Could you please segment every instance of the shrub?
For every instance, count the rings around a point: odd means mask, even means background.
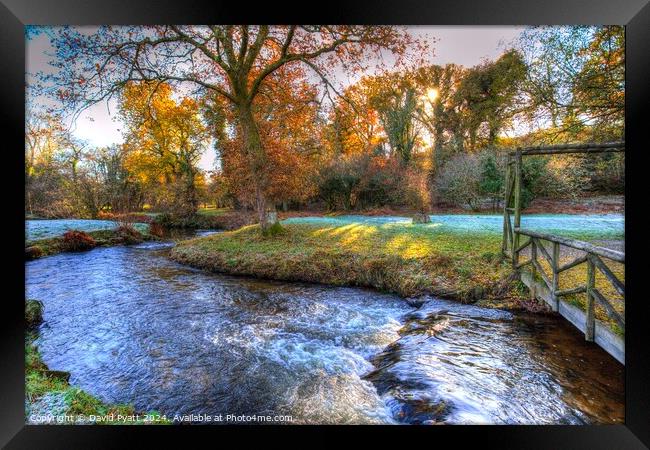
[[[347,210],[352,208],[352,200],[351,198],[353,189],[360,183],[360,177],[352,170],[351,163],[343,160],[337,161],[333,164],[323,169],[320,174],[319,189],[319,197],[326,203],[328,210],[334,210],[340,208]]]
[[[139,243],[143,241],[143,237],[141,233],[136,229],[135,229],[133,225],[129,223],[121,223],[115,230],[115,232],[122,241],[127,244],[134,244]]]
[[[44,253],[41,247],[37,246],[38,245],[34,245],[25,248],[25,256],[26,260],[30,260],[40,258]]]
[[[468,154],[458,154],[449,159],[444,165],[436,181],[436,186],[440,199],[448,203],[459,206],[466,205],[475,210],[480,206],[480,189],[481,167],[480,160],[476,155]]]
[[[93,249],[96,245],[96,243],[92,236],[82,231],[75,230],[71,230],[64,233],[63,237],[62,246],[65,251],[79,251]]]
[[[25,317],[26,323],[28,328],[33,328],[39,325],[42,321],[43,304],[40,300],[27,299],[25,305]]]
[[[493,211],[497,210],[504,195],[505,167],[504,161],[491,151],[487,151],[482,154],[480,158],[481,172],[481,177],[479,185],[481,194],[490,197]]]
[[[149,234],[160,238],[164,236],[165,232],[164,233],[164,228],[161,224],[154,221],[150,224],[149,229]]]

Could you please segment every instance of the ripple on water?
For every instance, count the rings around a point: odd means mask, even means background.
[[[607,355],[586,345],[581,336],[567,332],[557,320],[516,316],[510,313],[431,299],[417,310],[399,298],[367,290],[260,281],[210,274],[178,265],[167,258],[168,245],[103,248],[80,254],[62,254],[27,263],[27,295],[45,302],[45,322],[37,342],[44,359],[52,369],[71,371],[71,382],[107,401],[132,403],[141,410],[155,409],[167,414],[290,414],[299,423],[574,423],[622,421],[622,370]]]

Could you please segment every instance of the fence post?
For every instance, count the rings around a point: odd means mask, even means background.
[[[515,230],[520,227],[521,211],[521,206],[522,162],[522,155],[521,148],[517,148],[515,158],[515,171],[514,204],[514,220],[513,227]],[[520,244],[520,233],[514,230],[513,241],[513,267],[516,267],[519,261],[519,251],[517,250]]]
[[[530,296],[531,300],[535,301],[536,297],[537,285],[536,277],[537,271],[536,267],[537,257],[537,246],[538,242],[537,239],[531,237],[531,277]]]
[[[554,311],[559,311],[559,298],[556,294],[557,291],[559,291],[559,272],[558,272],[560,256],[560,244],[557,242],[553,242],[552,265],[552,297],[555,304]]]
[[[589,256],[587,262],[587,272],[586,295],[587,296],[586,311],[585,337],[586,341],[592,342],[594,341],[595,321],[595,305],[593,291],[595,283],[595,269],[593,261]]]
[[[509,239],[508,231],[509,225],[507,222],[509,222],[509,214],[508,210],[510,201],[510,175],[511,177],[510,162],[511,158],[509,154],[506,159],[506,168],[504,188],[505,188],[504,194],[503,225],[503,232],[502,253],[507,256],[508,243]]]

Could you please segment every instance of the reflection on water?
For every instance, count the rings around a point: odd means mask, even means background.
[[[53,369],[71,372],[71,382],[107,401],[132,403],[140,410],[156,409],[164,413],[243,414],[289,414],[299,423],[583,423],[623,421],[623,383],[622,366],[559,319],[517,315],[433,299],[416,309],[397,297],[368,290],[270,282],[210,274],[176,264],[166,257],[171,243],[149,242],[137,246],[103,248],[84,253],[57,255],[27,263],[27,295],[45,302],[44,323],[38,343],[46,363]]]

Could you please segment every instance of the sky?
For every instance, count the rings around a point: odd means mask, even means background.
[[[503,51],[504,46],[513,41],[523,31],[525,27],[505,26],[413,26],[408,28],[410,33],[418,37],[432,36],[437,40],[431,47],[433,51],[427,58],[431,63],[441,65],[453,63],[469,67],[479,64],[485,59],[497,59]],[[117,119],[117,109],[114,101],[108,104],[104,102],[96,104],[85,111],[72,126],[72,131],[75,136],[86,141],[93,146],[104,146],[122,142],[122,125]],[[26,42],[26,74],[48,70],[50,58],[49,54],[52,50],[48,37],[43,33]],[[205,170],[213,170],[215,163],[215,150],[210,147],[203,153],[199,166]],[[341,84],[346,84],[346,80],[341,80]]]

